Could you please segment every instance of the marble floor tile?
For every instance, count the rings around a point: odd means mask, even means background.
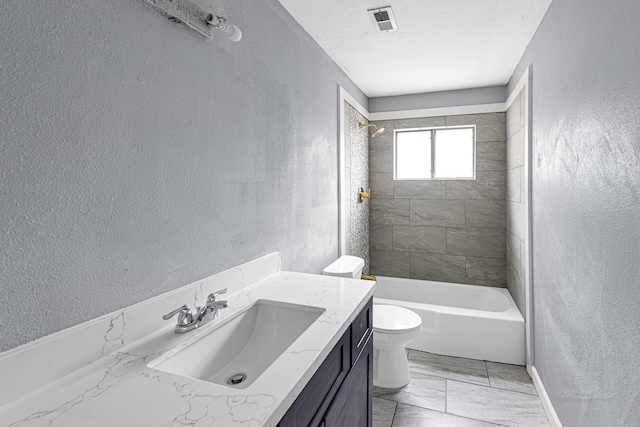
[[[445,412],[445,397],[446,399],[445,379],[424,375],[419,373],[411,372],[411,380],[408,385],[400,389],[387,389],[374,387],[374,396],[385,399],[397,402]]]
[[[373,400],[373,427],[391,427],[393,422],[394,416],[396,410],[397,402],[392,401],[374,397]]]
[[[537,396],[455,381],[447,380],[447,413],[512,427],[527,426],[550,426],[540,400]]]
[[[485,362],[477,360],[452,357],[411,350],[408,358],[410,371],[427,375],[467,382],[489,386],[489,381]]]
[[[398,404],[393,424],[393,427],[499,427],[495,424],[492,424],[435,411],[403,404]]]
[[[486,362],[491,387],[530,394],[537,395],[536,389],[532,381],[527,372],[525,367],[491,362]]]

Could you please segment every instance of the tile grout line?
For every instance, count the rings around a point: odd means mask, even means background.
[[[449,413],[447,411],[448,393],[448,380],[445,379],[445,413]]]
[[[396,408],[394,411],[394,421],[397,410],[397,407],[401,404],[422,410],[437,412],[437,413],[444,414],[467,420],[471,420],[483,423],[490,425],[493,425],[497,427],[511,427],[503,424],[496,424],[495,422],[478,419],[456,414],[445,412],[440,411],[435,409],[427,408],[419,406],[412,404],[400,402],[395,402],[397,403]],[[393,427],[393,423],[392,426]]]
[[[399,402],[396,401],[396,405],[395,406],[394,411],[391,422],[391,426],[389,427],[393,427],[394,421],[395,423],[395,418],[397,411],[399,403]]]
[[[463,380],[440,376],[436,374],[430,373],[429,374],[422,372],[411,370],[410,372],[416,373],[422,375],[429,377],[451,381],[453,381],[464,384],[489,388],[500,391],[507,392],[516,393],[524,395],[529,396],[539,397],[539,395],[525,392],[516,390],[512,390],[493,386],[490,385],[482,384],[476,382],[472,382]]]
[[[489,386],[481,384],[464,381],[453,379],[446,378],[447,380],[465,384],[488,388],[499,391],[504,392],[511,393],[515,393],[521,395],[533,397],[540,397],[540,396],[536,394],[532,394],[520,391],[515,390],[511,390],[497,387]]]
[[[487,374],[487,379],[489,383],[489,387],[492,388],[490,376],[488,371],[488,367],[486,359],[485,361],[483,361],[485,365],[485,369]]]

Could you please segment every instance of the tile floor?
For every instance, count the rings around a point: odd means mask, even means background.
[[[378,388],[374,388],[374,402],[373,427],[491,427],[550,426],[535,388],[524,367],[438,355],[411,350],[408,357],[412,380],[406,387],[397,390]]]

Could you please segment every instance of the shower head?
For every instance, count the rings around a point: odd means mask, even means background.
[[[384,132],[385,128],[383,127],[379,128],[374,124],[373,123],[367,124],[359,123],[359,128],[366,127],[372,127],[374,128],[374,132],[371,134],[371,138],[374,138],[380,134]]]

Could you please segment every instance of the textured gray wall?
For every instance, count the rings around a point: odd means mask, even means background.
[[[640,419],[640,63],[640,3],[636,0],[601,1],[597,0],[555,0],[551,6],[508,86],[513,88],[528,65],[533,67],[532,96],[533,262],[535,334],[535,366],[564,427],[637,426]]]
[[[360,257],[366,262],[362,272],[368,275],[369,269],[369,200],[364,199],[362,203],[358,203],[357,198],[358,189],[362,187],[366,192],[369,187],[369,128],[360,128],[358,123],[369,123],[359,112],[345,101],[345,130],[345,200],[347,216],[346,221],[346,254]]]
[[[388,276],[493,286],[506,287],[506,172],[505,113],[491,113],[485,114],[407,119],[375,122],[387,130],[370,142],[370,174],[371,190],[370,221],[371,273]],[[427,181],[423,180],[393,180],[393,139],[394,129],[476,124],[476,180]]]
[[[317,273],[338,255],[337,156],[338,83],[367,107],[367,99],[275,0],[209,2],[241,28],[245,37],[237,45],[219,33],[209,42],[182,25],[172,24],[140,0],[97,1],[93,0],[2,1],[0,64],[0,238],[0,352],[183,285],[273,251],[283,251],[284,268]]]
[[[369,112],[379,112],[398,111],[405,110],[435,108],[476,105],[483,104],[504,103],[507,98],[507,87],[503,85],[501,86],[496,86],[447,91],[406,95],[374,98],[369,98]]]
[[[506,112],[507,160],[507,190],[506,195],[507,233],[506,237],[507,249],[506,259],[507,263],[507,283],[509,291],[523,316],[525,316],[526,292],[526,223],[525,210],[526,192],[525,161],[525,115],[526,109],[524,104],[526,97],[524,88],[518,95]]]

